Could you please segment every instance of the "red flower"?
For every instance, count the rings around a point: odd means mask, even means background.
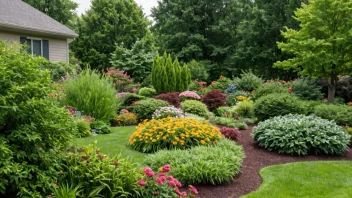
[[[174,180],[170,180],[168,183],[168,186],[176,187],[176,182]]]
[[[141,179],[136,183],[141,186],[146,186],[147,183],[142,179]]]
[[[158,184],[163,184],[166,180],[167,179],[163,176],[159,177],[156,179],[156,181]]]
[[[156,191],[155,190],[154,195],[159,195],[159,193],[160,192]]]
[[[169,164],[166,164],[166,165],[162,167],[162,170],[165,172],[170,172],[171,168]]]
[[[148,168],[144,168],[144,173],[145,173],[147,177],[154,177],[154,171],[153,173],[152,169]]]
[[[182,187],[182,184],[178,181],[176,179],[175,183],[176,181],[176,186],[178,187]]]
[[[164,176],[165,177],[166,176],[163,172],[159,172],[158,175],[159,177]]]
[[[290,87],[289,89],[288,87],[288,92],[291,93],[292,91],[292,87]]]
[[[133,87],[133,92],[136,93],[137,92],[137,88]]]

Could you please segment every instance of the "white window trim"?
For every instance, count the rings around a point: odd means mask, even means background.
[[[33,40],[40,40],[41,42],[41,55],[39,56],[43,56],[43,39],[39,38],[31,37],[27,37],[25,38],[31,40],[31,44],[30,48],[31,50],[31,54],[34,55],[33,52]]]

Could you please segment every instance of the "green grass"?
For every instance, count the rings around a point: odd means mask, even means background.
[[[261,170],[260,173],[263,179],[263,183],[258,190],[241,198],[245,198],[302,198],[348,198],[352,197],[352,162],[344,161],[334,162],[328,161],[326,162],[305,162],[271,166]]]
[[[85,138],[76,138],[76,146],[83,146],[94,143],[95,140],[97,140],[97,145],[100,149],[101,152],[111,157],[120,155],[123,157],[129,158],[136,163],[143,164],[146,154],[136,151],[132,149],[128,146],[128,141],[131,134],[135,131],[135,127],[115,127],[110,129],[113,131],[109,134],[93,136]]]

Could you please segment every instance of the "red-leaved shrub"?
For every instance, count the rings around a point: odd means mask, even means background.
[[[239,130],[235,128],[223,127],[222,127],[220,131],[225,137],[231,140],[239,140],[239,139],[241,136],[241,134]]]
[[[171,105],[176,106],[174,107],[179,108],[180,104],[179,92],[169,92],[171,93],[161,94],[156,96],[153,98],[166,101]]]
[[[209,92],[202,98],[202,102],[207,105],[208,109],[211,111],[215,110],[216,109],[221,106],[225,106],[226,102],[227,96],[226,94],[221,92],[220,90],[215,89]]]

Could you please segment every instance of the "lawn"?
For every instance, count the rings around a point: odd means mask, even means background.
[[[279,197],[290,198],[302,197],[311,198],[347,198],[352,197],[352,162],[345,161],[335,162],[305,162],[271,166],[263,169],[260,172],[264,182],[258,190],[248,195],[241,197],[244,198],[275,198]]]
[[[93,136],[85,138],[77,138],[76,141],[77,146],[82,146],[94,143],[95,140],[97,140],[97,144],[100,149],[101,152],[109,156],[116,156],[120,155],[123,157],[127,157],[134,161],[135,162],[141,164],[143,164],[144,158],[146,154],[145,154],[135,151],[128,147],[128,140],[130,135],[134,132],[135,128],[134,126],[132,127],[112,127],[111,129],[112,133],[109,134]]]

